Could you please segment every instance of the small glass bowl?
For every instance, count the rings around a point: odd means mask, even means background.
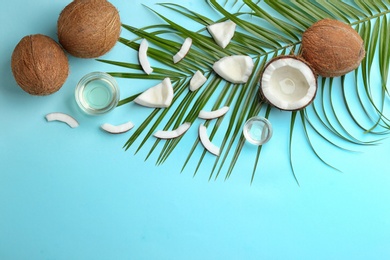
[[[87,114],[92,115],[99,115],[107,113],[112,110],[117,106],[120,97],[120,93],[118,85],[116,81],[113,77],[106,73],[102,72],[93,72],[88,74],[81,78],[76,87],[75,92],[75,98],[77,103],[81,110]]]
[[[244,136],[248,142],[259,146],[264,144],[269,141],[272,136],[273,132],[271,123],[265,118],[263,117],[253,117],[249,119],[248,119],[244,126],[243,131]]]

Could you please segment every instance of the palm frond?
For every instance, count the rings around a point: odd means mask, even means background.
[[[162,13],[148,7],[150,11],[161,19],[163,23],[141,28],[137,28],[124,24],[122,28],[136,35],[134,39],[119,38],[119,42],[136,52],[139,47],[139,40],[145,37],[151,44],[147,54],[158,63],[152,75],[145,75],[139,65],[122,61],[99,60],[123,70],[119,72],[109,72],[115,77],[121,78],[161,80],[166,77],[171,77],[175,90],[175,97],[171,107],[163,110],[155,108],[124,145],[126,150],[134,146],[137,140],[143,138],[136,149],[135,153],[148,144],[154,131],[159,127],[166,129],[174,128],[185,122],[196,123],[199,111],[211,105],[215,109],[223,105],[231,106],[229,114],[217,120],[204,122],[210,132],[210,138],[220,140],[221,156],[215,159],[208,179],[217,179],[225,170],[225,179],[230,177],[239,161],[241,152],[245,147],[245,139],[242,134],[242,126],[248,118],[261,114],[272,121],[272,107],[261,101],[258,95],[258,83],[264,66],[272,58],[283,53],[292,53],[299,54],[301,35],[312,23],[324,18],[331,18],[340,20],[350,24],[357,30],[364,40],[367,54],[361,65],[355,72],[338,79],[319,79],[319,94],[315,102],[303,111],[291,113],[288,150],[290,154],[290,163],[294,179],[299,185],[298,176],[294,169],[293,155],[294,151],[293,137],[298,134],[303,134],[310,149],[320,161],[331,168],[335,169],[330,163],[323,159],[312,141],[313,132],[323,141],[345,151],[351,151],[340,144],[359,145],[375,145],[390,129],[390,122],[385,114],[389,91],[387,86],[390,63],[389,58],[390,26],[388,16],[390,12],[390,1],[320,1],[314,2],[288,1],[216,0],[206,0],[210,8],[214,9],[220,16],[211,18],[178,4],[162,3],[158,6],[201,27],[198,31],[192,31]],[[255,69],[247,84],[233,84],[224,81],[212,71],[212,66],[217,59],[234,54],[248,54],[255,60]],[[207,32],[206,26],[220,21],[233,20],[239,28],[228,47],[224,49],[218,46]],[[182,138],[166,141],[154,140],[145,159],[158,152],[156,165],[166,162],[180,145]],[[196,175],[209,155],[204,150],[200,155],[196,152],[201,143],[196,138],[183,163],[182,171],[187,168],[192,159],[197,161],[193,174]],[[183,40],[188,37],[192,37],[193,45],[186,58],[178,64],[172,63],[172,57],[179,49]],[[190,79],[197,69],[208,76],[206,84],[195,93],[187,91]],[[260,146],[257,150],[251,177],[252,183],[258,170],[261,152],[265,147]],[[354,124],[346,126],[338,111],[340,105]],[[119,104],[124,105],[134,100],[141,93],[135,93],[124,99]],[[379,68],[380,84],[370,73]],[[229,12],[227,5],[231,3],[231,7],[238,6],[238,10]],[[362,137],[355,136],[358,130],[367,134]],[[299,123],[302,131],[296,130]],[[355,102],[350,101],[350,97],[354,97]],[[342,90],[335,90],[336,86]]]

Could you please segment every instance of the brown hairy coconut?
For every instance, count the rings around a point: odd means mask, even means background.
[[[59,41],[66,51],[68,51],[71,55],[82,58],[96,58],[106,53],[114,47],[119,37],[121,29],[121,24],[118,10],[109,2],[105,0],[75,0],[64,8],[59,17],[57,25]]]
[[[30,94],[43,96],[51,94],[59,90],[65,82],[69,73],[69,66],[67,57],[60,45],[51,38],[47,36],[39,34],[26,36],[18,43],[13,52],[11,62],[12,71],[17,84],[25,91]]]
[[[329,19],[324,19],[315,23],[304,32],[302,38],[302,56],[312,67],[318,74],[324,77],[335,77],[343,75],[357,68],[362,60],[365,56],[365,52],[363,40],[357,32],[350,26],[340,21]]]

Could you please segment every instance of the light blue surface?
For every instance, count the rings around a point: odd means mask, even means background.
[[[361,154],[336,151],[327,145],[321,145],[321,153],[344,172],[333,171],[317,160],[304,142],[295,154],[294,161],[301,186],[297,186],[290,171],[287,153],[289,114],[281,112],[273,112],[274,135],[263,151],[260,167],[252,186],[250,182],[252,159],[256,151],[253,146],[246,145],[237,170],[229,180],[208,181],[207,165],[194,179],[191,168],[180,174],[181,166],[172,158],[160,167],[155,167],[152,160],[144,162],[147,148],[134,157],[134,151],[125,152],[122,148],[129,135],[109,135],[98,129],[105,122],[118,123],[130,120],[139,126],[149,112],[141,108],[124,106],[107,115],[100,117],[84,116],[76,109],[73,94],[75,85],[82,76],[93,71],[109,71],[113,68],[93,60],[83,60],[70,57],[71,74],[64,86],[59,92],[47,97],[34,97],[25,93],[16,84],[10,71],[10,59],[13,48],[23,36],[36,33],[46,34],[56,39],[56,21],[61,10],[69,1],[38,0],[34,1],[15,0],[0,2],[0,254],[0,260],[39,259],[355,259],[390,259],[390,174],[388,164],[390,145],[389,139],[375,147],[360,147]],[[120,11],[123,22],[139,27],[160,21],[140,4],[141,0],[111,1]],[[67,112],[80,120],[80,128],[72,129],[61,123],[47,123],[43,116],[53,111]],[[118,45],[103,58],[121,59],[126,55],[135,60],[135,54]],[[215,12],[208,10],[203,1],[187,0],[179,3],[217,17]],[[185,149],[192,144],[196,134],[195,130],[188,133],[188,145],[182,144],[173,156],[180,160],[185,160]],[[119,81],[123,93],[130,85],[143,86],[141,81]],[[150,6],[158,1],[142,1]],[[305,137],[297,137],[297,143]]]

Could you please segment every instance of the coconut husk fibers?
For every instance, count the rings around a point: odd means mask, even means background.
[[[114,47],[120,35],[121,27],[119,12],[112,4],[105,0],[75,0],[65,7],[61,13],[58,20],[57,25],[59,42],[67,52],[74,56],[82,58],[96,58],[106,53]]]
[[[365,56],[365,52],[363,40],[357,32],[350,26],[340,21],[329,19],[324,19],[315,23],[304,32],[302,38],[302,56],[313,68],[319,75],[326,77],[334,77],[343,75],[355,69],[359,66],[361,61]]]
[[[12,54],[11,63],[12,71],[17,84],[26,92],[33,95],[49,95],[59,90],[65,82],[69,73],[69,66],[67,57],[60,45],[51,38],[47,36],[39,34],[24,36],[16,46]]]

